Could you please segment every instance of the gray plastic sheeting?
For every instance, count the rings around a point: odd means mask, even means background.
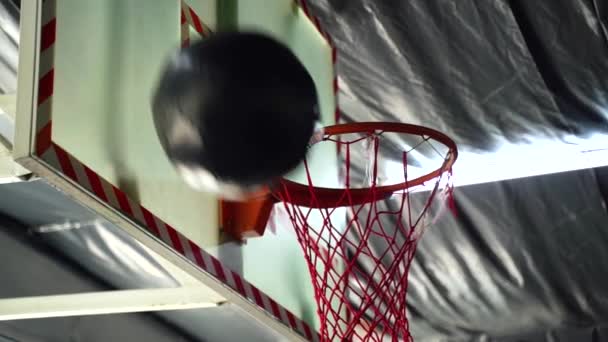
[[[414,335],[419,340],[434,340],[440,336],[471,340],[475,338],[490,337],[494,339],[527,336],[523,341],[545,341],[544,334],[552,334],[556,340],[573,341],[564,336],[582,329],[591,329],[606,324],[608,317],[608,228],[608,217],[605,204],[605,186],[608,181],[608,171],[604,169],[580,171],[463,187],[456,190],[457,217],[447,216],[437,225],[427,230],[421,241],[410,272],[410,285],[408,289],[408,300]],[[598,341],[590,336],[588,341]]]
[[[0,3],[0,94],[15,93],[16,87],[18,56],[18,36],[19,28],[18,19],[19,13],[17,8],[14,4],[7,0],[1,0]]]
[[[398,121],[421,124],[439,129],[455,139],[463,150],[491,151],[497,141],[504,139],[514,142],[530,137],[546,136],[555,138],[570,134],[587,134],[597,131],[607,132],[608,100],[608,48],[607,5],[605,1],[585,0],[528,1],[520,0],[467,1],[443,0],[380,1],[364,0],[311,0],[315,14],[319,15],[338,48],[338,67],[342,90],[340,100],[347,120],[362,121],[369,120]]]
[[[341,87],[340,100],[344,121],[393,121],[420,124],[441,130],[454,138],[463,153],[477,154],[480,167],[503,157],[497,149],[502,145],[528,143],[544,139],[554,142],[551,154],[567,148],[569,136],[583,139],[608,132],[608,4],[604,1],[587,0],[521,1],[494,0],[490,1],[421,0],[401,1],[342,0],[317,0],[310,4],[338,48],[338,69]],[[445,218],[425,233],[412,266],[408,294],[411,329],[417,341],[457,340],[552,341],[608,341],[605,328],[608,317],[608,218],[605,203],[606,169],[586,170],[460,187],[455,194],[458,216]],[[529,166],[523,156],[510,167],[518,171]]]

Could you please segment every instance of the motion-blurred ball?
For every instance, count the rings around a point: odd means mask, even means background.
[[[239,197],[277,179],[296,167],[305,157],[307,146],[319,117],[317,95],[313,79],[295,55],[283,44],[265,35],[256,33],[231,32],[217,34],[196,42],[189,47],[180,50],[172,57],[163,70],[153,98],[152,108],[155,127],[161,143],[167,155],[183,178],[193,187],[201,190],[217,192],[227,198]]]

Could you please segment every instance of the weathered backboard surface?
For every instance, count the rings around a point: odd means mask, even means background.
[[[185,2],[161,0],[40,0],[24,2],[22,11],[29,11],[32,18],[22,23],[22,46],[15,158],[59,188],[110,219],[157,252],[239,305],[251,304],[250,312],[267,311],[267,316],[304,336],[317,328],[314,299],[307,268],[288,221],[275,220],[264,237],[250,240],[244,245],[222,243],[218,220],[218,199],[213,195],[197,192],[187,187],[168,162],[156,137],[150,111],[150,98],[161,67],[170,53],[182,45],[182,27],[190,27],[190,39],[201,39],[196,31],[217,30],[232,27],[261,30],[270,33],[290,46],[312,74],[318,90],[324,124],[333,124],[335,110],[333,48],[308,16],[302,3],[284,0],[190,0]],[[336,151],[331,148],[314,152],[311,164],[319,185],[331,186],[337,183]],[[32,73],[23,72],[29,63]],[[292,178],[301,177],[296,171]]]

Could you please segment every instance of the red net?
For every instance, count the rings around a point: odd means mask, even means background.
[[[416,249],[416,244],[424,229],[436,219],[451,197],[450,172],[457,153],[452,141],[440,133],[411,125],[381,124],[373,125],[363,124],[359,126],[348,125],[328,127],[320,144],[338,144],[342,158],[341,178],[342,190],[317,187],[307,160],[304,165],[307,184],[296,184],[286,180],[275,193],[284,204],[295,230],[309,268],[316,299],[321,341],[411,341],[406,311],[406,297],[408,282],[408,270]],[[398,156],[398,160],[383,160],[385,155]]]

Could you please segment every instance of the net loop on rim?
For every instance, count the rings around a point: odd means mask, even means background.
[[[452,189],[450,180],[451,168],[457,157],[456,144],[443,133],[424,127],[400,123],[366,122],[330,126],[325,128],[323,138],[318,143],[337,144],[341,153],[341,171],[343,188],[316,187],[308,161],[304,162],[307,185],[285,179],[271,192],[282,203],[291,221],[309,269],[316,301],[321,341],[412,341],[407,318],[406,299],[409,267],[416,250],[416,244],[425,228],[437,218],[451,198]],[[389,177],[393,184],[386,185],[381,181],[388,165],[399,165]],[[427,164],[431,162],[438,164],[418,175],[413,175],[422,161]],[[386,155],[392,156],[390,163],[383,159]],[[395,133],[405,139],[394,139]]]

